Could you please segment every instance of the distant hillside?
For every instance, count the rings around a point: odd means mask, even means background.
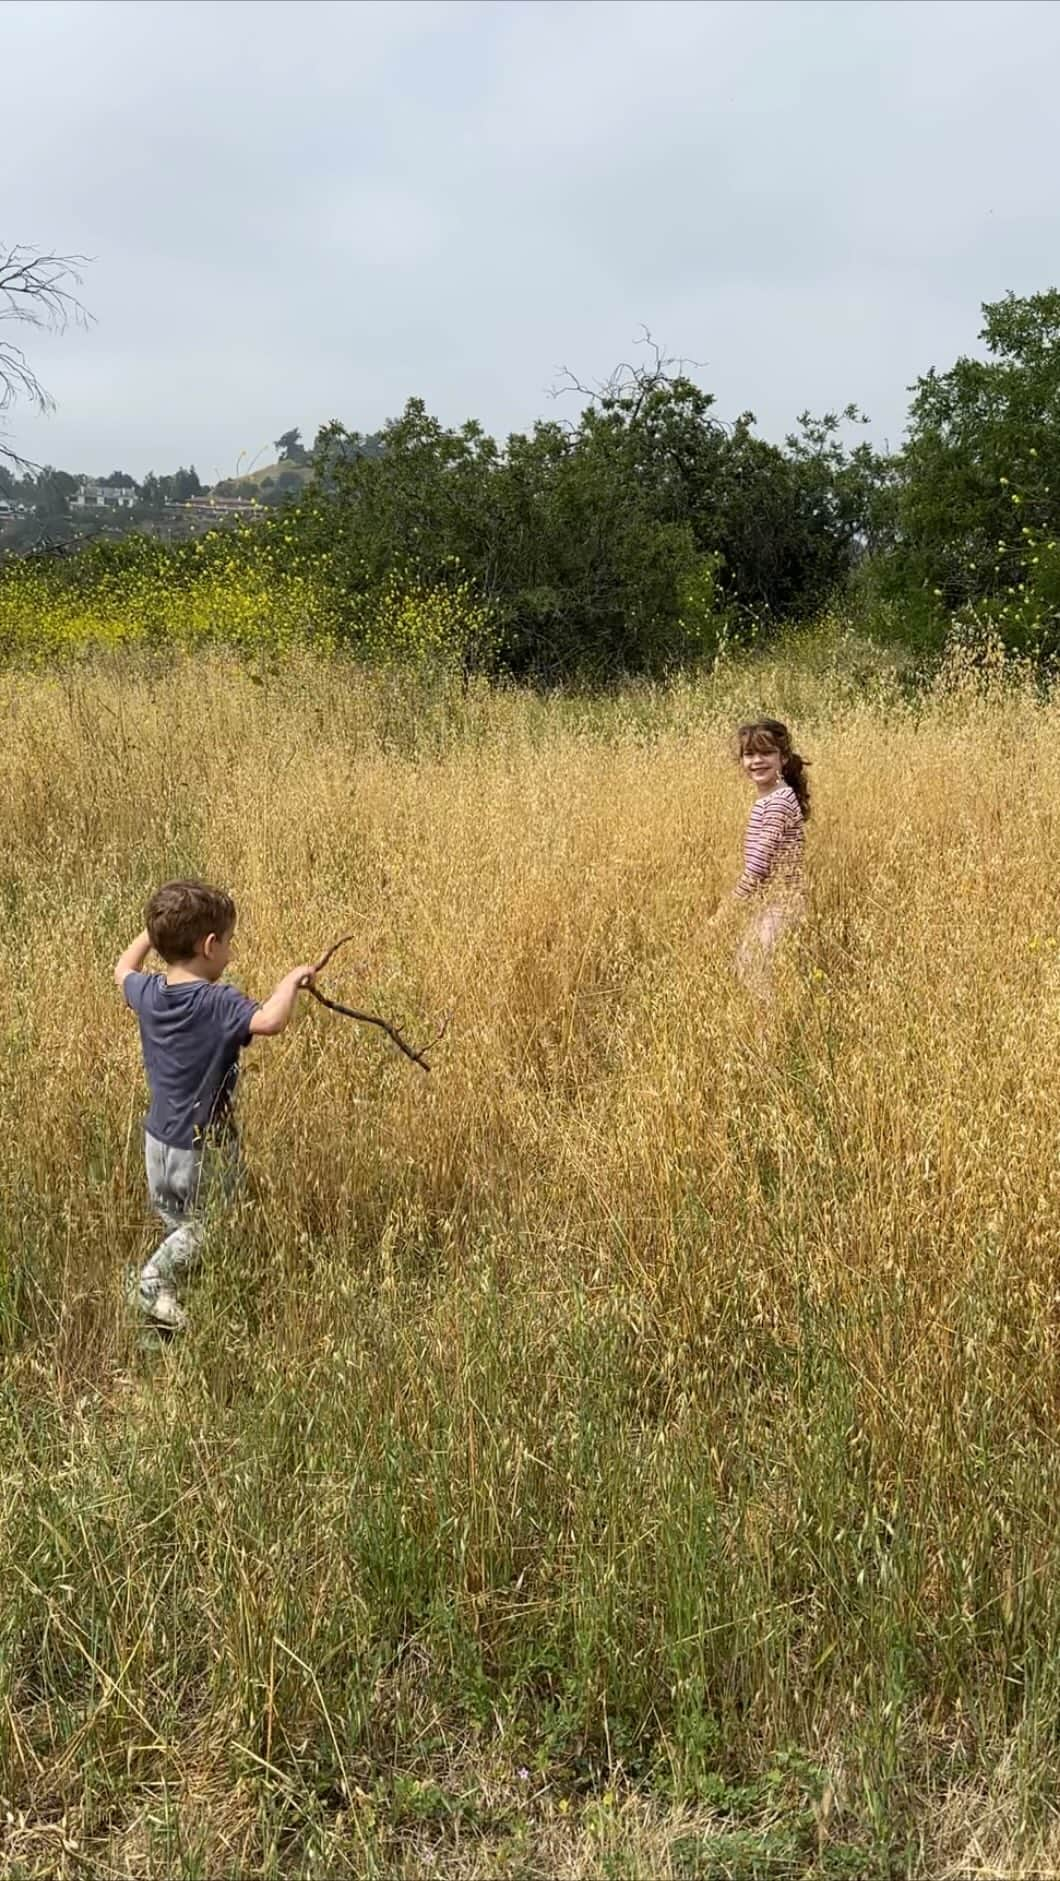
[[[296,495],[311,478],[311,466],[298,465],[285,461],[279,461],[248,473],[240,477],[223,480],[214,486],[214,494],[222,496],[239,496],[261,500],[276,495]]]

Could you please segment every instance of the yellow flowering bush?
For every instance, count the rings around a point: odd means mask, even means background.
[[[435,588],[395,576],[371,589],[351,589],[349,573],[333,564],[326,544],[305,548],[283,518],[235,530],[218,530],[190,542],[165,545],[144,537],[97,545],[65,558],[10,557],[0,565],[0,657],[28,665],[123,647],[224,645],[242,652],[276,654],[302,646],[327,651],[343,646],[375,663],[452,667],[488,661],[495,643],[489,614],[458,574],[450,586]]]
[[[477,664],[486,664],[495,647],[495,628],[487,609],[476,601],[466,580],[445,588],[429,588],[391,577],[381,589],[365,597],[354,617],[353,640],[373,663],[452,666],[472,660]]]

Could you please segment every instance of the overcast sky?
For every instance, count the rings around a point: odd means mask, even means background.
[[[1060,6],[1048,0],[495,0],[98,0],[0,0],[4,170],[0,239],[89,255],[83,297],[97,319],[91,330],[33,342],[32,358],[59,405],[49,420],[16,417],[13,439],[27,455],[74,470],[167,470],[191,461],[211,481],[296,423],[308,438],[330,417],[370,431],[417,393],[449,423],[474,415],[499,434],[555,412],[547,392],[564,362],[586,377],[604,375],[646,324],[670,351],[695,358],[724,418],[752,408],[765,434],[781,438],[800,411],[861,402],[879,439],[899,440],[912,379],[975,345],[981,301],[1060,282],[1057,94]]]

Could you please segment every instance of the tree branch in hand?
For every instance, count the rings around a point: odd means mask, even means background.
[[[417,1048],[408,1042],[398,1026],[380,1016],[353,1009],[322,994],[315,985],[316,976],[322,972],[338,950],[349,942],[354,936],[346,935],[339,938],[321,957],[314,967],[312,975],[301,982],[304,989],[324,1008],[354,1021],[371,1025],[381,1029],[403,1054],[425,1071],[429,1072],[431,1067],[426,1054],[444,1037],[451,1015],[446,1015],[432,1038],[424,1046]]]

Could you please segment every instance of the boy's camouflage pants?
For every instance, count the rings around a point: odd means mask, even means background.
[[[145,1137],[145,1158],[150,1201],[168,1233],[146,1263],[140,1277],[141,1292],[150,1297],[160,1284],[176,1288],[200,1257],[210,1219],[231,1200],[239,1183],[240,1165],[238,1142],[235,1138],[206,1142],[187,1149],[166,1145],[147,1133]]]

